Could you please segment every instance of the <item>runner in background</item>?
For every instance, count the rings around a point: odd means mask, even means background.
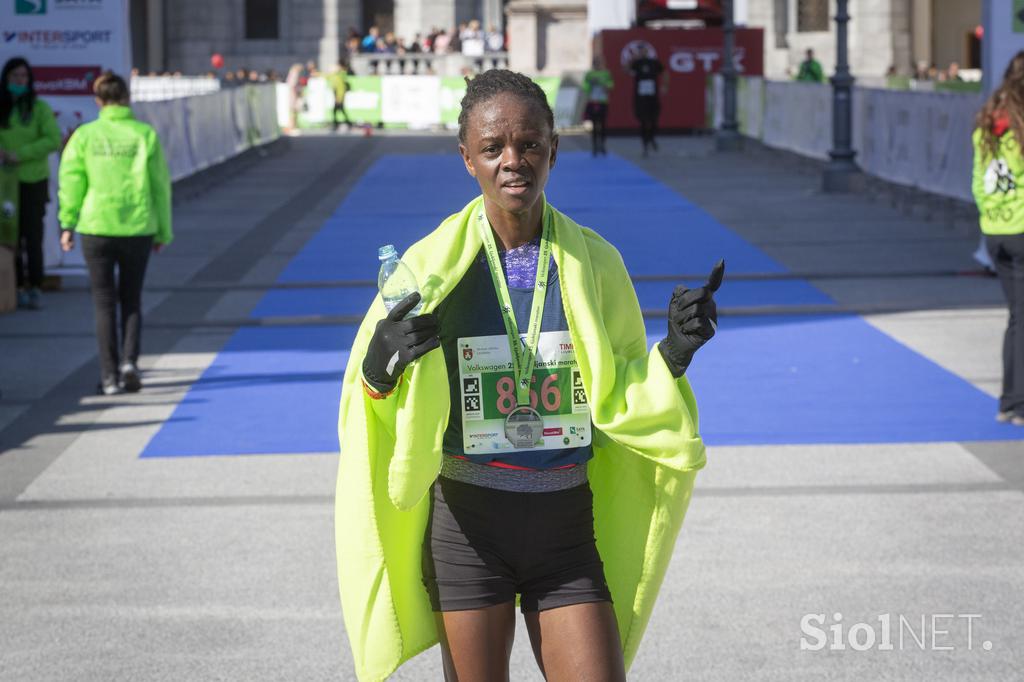
[[[667,74],[661,62],[657,60],[650,48],[642,48],[641,55],[630,63],[630,70],[634,77],[635,86],[634,93],[634,112],[640,124],[643,147],[643,154],[646,158],[649,149],[659,150],[655,138],[660,110],[660,92],[667,87]],[[665,73],[665,81],[659,89],[658,77]]]
[[[303,69],[302,63],[294,63],[289,70],[286,79],[286,83],[288,87],[288,121],[284,132],[291,134],[296,134],[298,126],[298,115],[302,105],[302,99],[303,85],[301,81]]]
[[[43,221],[49,197],[49,175],[48,156],[60,148],[61,134],[52,110],[47,103],[37,97],[32,70],[25,59],[16,57],[6,62],[0,74],[0,164],[15,168],[19,184],[19,233],[15,250],[18,308],[40,309],[41,289],[44,274],[43,249]]]
[[[595,55],[593,62],[593,68],[585,74],[582,85],[584,91],[587,95],[587,102],[584,117],[592,122],[592,155],[607,154],[606,147],[606,122],[610,90],[614,87],[612,75],[604,66],[602,55]]]
[[[1003,345],[1003,372],[1002,387],[996,420],[1024,427],[1024,199],[1021,195],[1021,184],[1024,180],[1024,156],[1021,151],[1021,143],[1024,139],[1024,50],[1013,58],[1005,73],[1004,80],[987,101],[978,114],[973,139],[975,150],[972,189],[980,213],[980,225],[1008,304],[1009,317]]]
[[[338,126],[338,112],[345,118],[346,129],[351,129],[352,125],[348,115],[344,107],[344,101],[348,88],[348,72],[347,67],[344,61],[339,61],[336,70],[329,75],[327,80],[334,94],[335,100],[332,119],[332,129],[337,132]]]
[[[129,87],[122,78],[108,71],[95,80],[93,88],[100,111],[98,120],[78,127],[63,151],[59,173],[61,245],[65,252],[74,248],[74,232],[80,233],[93,297],[101,373],[98,393],[110,395],[141,390],[141,376],[137,365],[140,352],[142,317],[141,294],[150,251],[158,252],[172,240],[170,174],[158,136],[151,126],[136,120],[129,105]],[[118,344],[118,326],[122,341]]]

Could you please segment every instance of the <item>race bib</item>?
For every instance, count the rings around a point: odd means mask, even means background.
[[[652,79],[644,79],[637,82],[637,94],[641,96],[654,96],[656,93],[656,81]]]
[[[459,338],[458,343],[462,412],[463,447],[466,455],[475,455],[536,450],[554,450],[581,447],[591,444],[591,417],[569,331],[559,332],[542,332],[539,339],[536,363],[532,376],[530,404],[543,418],[543,443],[531,448],[514,448],[505,435],[505,418],[517,406],[512,357],[506,335]]]

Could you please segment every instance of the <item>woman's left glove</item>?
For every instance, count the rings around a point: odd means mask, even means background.
[[[404,319],[421,300],[420,293],[414,292],[397,304],[383,320],[379,321],[369,345],[362,366],[363,377],[377,392],[388,393],[393,390],[406,367],[413,361],[440,346],[438,321],[435,315],[431,313]]]
[[[668,315],[668,335],[657,345],[671,373],[677,378],[684,374],[697,350],[705,343],[713,337],[717,329],[717,308],[712,296],[719,288],[723,280],[725,268],[724,260],[720,260],[714,267],[705,285],[694,289],[689,289],[682,285],[676,287],[670,301]]]

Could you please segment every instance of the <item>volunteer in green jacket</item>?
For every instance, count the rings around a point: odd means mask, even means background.
[[[74,232],[80,234],[93,294],[101,371],[100,392],[107,395],[137,391],[142,387],[138,363],[142,322],[141,293],[150,250],[158,252],[171,241],[171,186],[168,168],[158,136],[151,126],[136,120],[129,106],[129,89],[123,78],[108,72],[96,79],[93,88],[100,109],[99,119],[76,129],[62,155],[59,177],[61,243],[66,252],[74,247]],[[120,305],[120,346],[118,342],[117,309]]]
[[[593,68],[584,75],[582,87],[587,96],[587,102],[584,117],[592,122],[592,155],[607,154],[606,147],[606,122],[610,92],[614,88],[614,83],[611,73],[604,66],[601,55],[596,55],[593,60]]]
[[[338,130],[338,117],[339,111],[344,118],[347,129],[351,129],[351,122],[347,113],[344,107],[344,101],[349,87],[348,80],[348,71],[347,66],[343,61],[339,61],[336,70],[328,75],[327,79],[334,95],[335,101],[332,118],[333,130]]]
[[[715,334],[717,316],[713,295],[722,281],[724,263],[716,266],[706,286],[675,289],[667,310],[667,335],[650,351],[638,302],[619,253],[593,231],[582,228],[545,201],[544,189],[558,152],[552,112],[543,91],[524,74],[490,69],[468,82],[459,119],[460,155],[483,193],[406,252],[407,264],[423,287],[387,312],[378,296],[352,345],[340,410],[341,457],[336,500],[336,543],[345,620],[360,680],[383,679],[402,661],[440,640],[446,680],[507,680],[517,595],[538,663],[548,680],[624,680],[627,662],[635,653],[705,450],[696,431],[695,401],[684,374],[696,351]],[[424,313],[408,317],[422,299]],[[421,555],[408,551],[422,540]]]
[[[806,58],[800,65],[798,73],[795,79],[800,82],[823,83],[826,81],[824,71],[820,63],[816,60],[812,49],[806,50]]]
[[[1009,306],[1009,322],[1004,336],[1002,389],[996,419],[1024,427],[1024,186],[1024,158],[1021,147],[1024,136],[1024,50],[1013,58],[1006,71],[1003,82],[987,101],[977,116],[974,134],[974,160],[972,190],[979,209],[981,229]]]
[[[49,196],[49,155],[60,148],[61,133],[52,110],[47,103],[37,97],[34,86],[34,76],[28,61],[17,56],[6,62],[0,75],[0,164],[16,166],[19,183],[19,235],[16,253],[16,271],[19,307],[33,309],[40,308],[40,290],[44,274],[43,251],[43,223]]]

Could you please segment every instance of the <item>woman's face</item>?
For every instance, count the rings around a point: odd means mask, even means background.
[[[27,86],[29,81],[29,70],[24,66],[19,66],[8,72],[7,84],[10,84],[22,86]]]
[[[460,151],[468,171],[478,182],[484,196],[491,204],[509,213],[517,214],[529,211],[541,196],[556,158],[558,141],[538,106],[529,100],[509,93],[502,93],[476,105],[470,112],[467,123],[465,144],[460,144]]]

